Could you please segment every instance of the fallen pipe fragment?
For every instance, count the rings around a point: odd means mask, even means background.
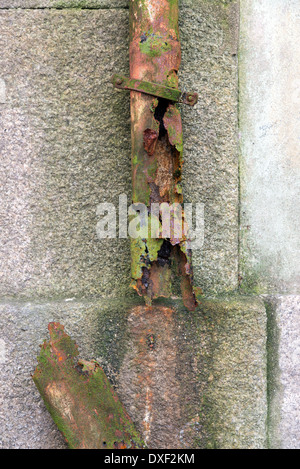
[[[71,449],[144,449],[144,443],[135,428],[130,418],[101,367],[96,361],[89,362],[82,360],[75,361],[78,354],[78,348],[76,344],[64,331],[64,327],[58,323],[50,323],[48,327],[50,334],[49,342],[45,341],[41,348],[41,352],[38,358],[39,363],[33,375],[33,379],[44,401],[46,406],[58,428],[62,433]]]

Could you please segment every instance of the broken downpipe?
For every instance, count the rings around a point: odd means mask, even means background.
[[[190,310],[194,310],[197,305],[193,287],[193,279],[192,256],[189,241],[185,234],[185,217],[183,211],[179,221],[173,213],[171,217],[171,231],[169,237],[163,237],[161,226],[161,213],[153,214],[151,207],[155,204],[163,205],[183,204],[183,199],[181,182],[183,161],[182,157],[183,149],[182,123],[178,102],[194,105],[198,97],[196,93],[181,93],[178,88],[178,72],[181,60],[181,52],[178,23],[178,0],[130,0],[130,79],[117,75],[111,79],[115,87],[130,90],[131,103],[133,204],[144,204],[148,209],[148,227],[155,226],[159,228],[155,238],[148,230],[148,238],[131,239],[132,267],[132,285],[140,296],[144,297],[147,305],[151,305],[153,299],[172,296],[171,279],[171,263],[175,260],[178,266],[178,272],[181,278],[181,290],[185,306]],[[177,221],[181,224],[182,234],[177,237],[172,229]]]

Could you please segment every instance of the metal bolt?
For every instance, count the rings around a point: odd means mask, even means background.
[[[194,98],[193,95],[189,95],[188,97],[188,101],[191,102],[192,102]]]
[[[117,83],[115,84],[120,86],[123,82],[123,79],[121,78],[117,78],[115,83]]]

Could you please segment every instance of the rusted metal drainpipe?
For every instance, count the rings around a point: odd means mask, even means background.
[[[130,79],[115,75],[113,82],[118,88],[131,90],[132,152],[133,203],[147,206],[149,226],[160,227],[160,215],[151,210],[153,204],[183,204],[181,183],[183,139],[181,118],[178,101],[193,105],[198,100],[195,93],[180,93],[178,89],[178,73],[181,57],[178,28],[178,0],[130,0]],[[78,352],[76,344],[64,331],[64,327],[58,323],[49,324],[50,340],[42,345],[33,379],[50,413],[71,448],[119,449],[144,448],[144,443],[100,366],[95,362],[77,361]],[[156,416],[153,402],[168,398],[169,406],[173,404],[172,391],[160,361],[161,357],[158,352],[154,354],[155,335],[161,321],[168,325],[164,335],[173,345],[171,329],[173,310],[169,308],[151,306],[152,299],[171,296],[171,260],[177,258],[183,299],[187,309],[194,310],[197,305],[193,287],[193,277],[189,242],[185,234],[178,236],[174,232],[164,238],[159,231],[154,239],[149,231],[147,238],[132,239],[132,272],[133,286],[146,301],[146,306],[132,309],[131,317],[141,324],[133,333],[142,349],[136,358],[139,373],[140,389],[136,397],[138,407],[144,408],[145,419],[142,423],[146,444],[151,438],[151,422]],[[176,365],[173,360],[174,354],[169,359],[170,375],[174,374]],[[184,212],[180,217],[180,224],[185,225]],[[175,227],[177,214],[172,221]],[[166,408],[167,415],[171,409]]]
[[[117,76],[113,77],[113,82],[117,88],[131,89],[131,102],[133,203],[145,205],[148,209],[148,223],[149,229],[147,238],[131,239],[132,263],[132,285],[145,300],[147,305],[151,305],[152,300],[159,297],[171,297],[171,259],[176,259],[181,279],[182,296],[186,307],[190,310],[194,310],[197,304],[193,288],[193,276],[191,252],[185,233],[178,237],[172,228],[176,222],[176,214],[171,222],[171,230],[170,237],[164,239],[161,233],[151,238],[151,226],[161,230],[161,221],[159,213],[153,211],[154,204],[182,204],[183,200],[181,183],[183,142],[181,117],[179,107],[175,102],[181,94],[178,90],[178,72],[181,60],[181,51],[179,39],[178,16],[178,0],[130,0],[130,80]],[[182,101],[192,105],[197,101],[197,95],[190,93],[182,96]],[[180,222],[184,227],[184,213],[180,215]]]

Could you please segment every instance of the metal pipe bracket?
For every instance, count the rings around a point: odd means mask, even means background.
[[[110,79],[115,88],[123,90],[134,91],[165,99],[170,101],[189,105],[194,106],[198,101],[198,93],[188,92],[183,92],[175,88],[171,88],[160,84],[144,81],[139,80],[132,78],[128,78],[118,74],[116,74]]]

